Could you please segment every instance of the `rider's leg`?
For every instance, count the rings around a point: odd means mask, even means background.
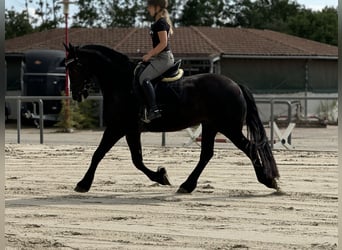
[[[157,107],[155,94],[153,86],[150,81],[154,79],[162,74],[173,65],[174,61],[173,56],[171,52],[162,52],[157,56],[151,59],[149,64],[142,72],[139,77],[139,82],[142,88],[145,98],[148,109],[148,113],[147,118],[148,120],[152,120],[161,116],[160,112]]]
[[[144,79],[141,85],[143,92],[147,105],[148,111],[147,115],[147,119],[150,121],[157,118],[161,117],[161,115],[160,111],[157,106],[156,102],[155,91],[153,86],[149,79]]]

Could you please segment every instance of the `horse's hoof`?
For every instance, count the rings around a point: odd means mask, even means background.
[[[86,189],[81,187],[77,185],[74,189],[74,191],[81,193],[85,193],[89,191],[89,189]]]
[[[279,196],[287,195],[286,192],[285,193],[282,189],[278,188],[273,194]]]
[[[179,189],[177,191],[178,194],[190,194],[190,192],[184,188],[183,187],[179,187]]]
[[[276,189],[278,191],[280,191],[280,187],[279,187],[277,182],[276,179],[274,179],[272,180],[272,184],[271,188]]]
[[[277,190],[280,189],[278,185],[277,181],[274,177],[274,179],[269,179],[259,180],[259,182],[260,182],[266,186],[266,187]]]
[[[160,184],[165,185],[170,185],[171,187],[171,184],[169,180],[169,177],[168,177],[166,169],[163,167],[158,167],[157,171],[161,176],[162,174],[162,178]]]

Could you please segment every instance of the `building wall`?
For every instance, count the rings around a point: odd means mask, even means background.
[[[246,85],[251,89],[253,93],[271,93],[275,94],[286,93],[293,93],[307,91],[319,93],[334,93],[338,91],[337,80],[337,60],[317,60],[295,59],[243,59],[221,58],[221,73],[230,77],[235,81]]]
[[[221,58],[221,72],[239,83],[247,85],[251,90],[256,98],[266,99],[281,97],[288,97],[291,104],[292,116],[296,116],[298,109],[298,101],[292,101],[290,97],[319,97],[336,98],[333,100],[299,100],[300,108],[305,116],[321,116],[322,106],[335,108],[336,104],[338,89],[337,72],[337,60],[280,59],[241,59]],[[269,121],[271,116],[269,103],[257,103],[261,118],[265,122]],[[274,116],[287,116],[288,112],[288,107],[285,103],[285,99],[279,99],[280,103],[274,106]]]
[[[337,60],[309,60],[308,63],[309,72],[308,75],[309,82],[308,91],[316,93],[338,93],[338,83]]]

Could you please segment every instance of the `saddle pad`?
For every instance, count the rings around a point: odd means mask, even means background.
[[[166,77],[161,80],[163,82],[173,82],[178,80],[183,77],[184,73],[183,69],[179,69],[177,75],[173,77]]]

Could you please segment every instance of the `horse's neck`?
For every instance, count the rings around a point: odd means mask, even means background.
[[[100,88],[103,94],[108,94],[108,96],[113,96],[113,94],[118,95],[127,95],[127,93],[131,92],[131,91],[133,87],[133,75],[134,65],[130,64],[128,68],[122,69],[117,68],[112,70],[108,69],[103,72],[99,71],[98,72],[97,77],[99,81]]]
[[[89,61],[92,63],[90,68],[89,68],[99,81],[98,82],[100,86],[102,93],[116,92],[119,94],[123,91],[129,91],[132,87],[133,71],[134,67],[132,62],[129,61],[128,57],[126,57],[105,47],[93,45],[90,45],[85,48],[84,52],[88,57]]]

